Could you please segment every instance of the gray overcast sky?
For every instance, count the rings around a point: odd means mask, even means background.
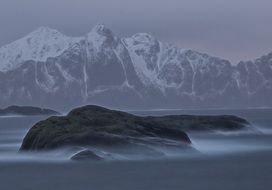
[[[225,58],[234,62],[256,58],[269,52],[272,52],[272,0],[0,0],[0,46],[16,40],[40,26],[48,26],[56,29],[67,35],[76,36],[81,36],[89,32],[94,25],[98,23],[102,23],[109,27],[119,36],[129,36],[138,32],[146,32],[154,35],[160,40],[173,43],[183,48],[190,48],[213,55]]]

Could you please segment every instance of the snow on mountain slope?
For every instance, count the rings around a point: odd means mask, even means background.
[[[4,46],[0,48],[0,71],[4,72],[15,69],[15,68],[19,67],[22,62],[30,60],[36,61],[40,61],[44,62],[47,58],[51,57],[55,57],[60,55],[70,46],[74,43],[80,40],[80,38],[74,38],[68,37],[62,34],[56,30],[45,27],[41,27],[24,37],[8,45]]]
[[[158,67],[158,62],[160,50],[160,43],[153,37],[148,34],[142,33],[140,33],[128,38],[123,39],[123,41],[128,50],[133,64],[137,73],[140,77],[143,83],[147,85],[152,85],[158,83],[157,79]]]
[[[104,25],[98,24],[87,34],[87,38],[88,46],[92,48],[92,51],[98,51],[102,49],[104,46],[104,48],[108,47],[113,46],[117,38],[112,32],[112,31],[105,27]]]
[[[237,65],[233,65],[227,60],[190,50],[182,49],[170,44],[161,42],[151,35],[143,33],[136,34],[130,37],[120,38],[114,34],[111,30],[103,25],[97,25],[83,37],[77,38],[68,37],[53,29],[42,27],[23,38],[1,48],[0,49],[0,106],[6,106],[10,104],[25,104],[67,109],[78,105],[90,103],[97,103],[105,105],[126,108],[142,107],[147,108],[174,108],[198,106],[214,107],[219,106],[226,106],[241,107],[254,106],[258,107],[272,105],[272,53],[262,57],[254,61],[242,62]]]
[[[187,81],[185,80],[192,80],[192,89],[189,93],[195,94],[193,90],[194,77],[201,74],[208,73],[211,66],[215,68],[216,72],[213,74],[220,75],[225,66],[230,66],[230,63],[228,61],[218,58],[214,57],[191,50],[181,49],[173,45],[165,43],[162,43],[149,34],[140,33],[133,36],[129,38],[126,38],[123,40],[126,47],[127,47],[134,66],[137,73],[143,83],[150,86],[156,86],[164,92],[166,88],[182,88]],[[192,72],[192,76],[189,76],[188,72]]]

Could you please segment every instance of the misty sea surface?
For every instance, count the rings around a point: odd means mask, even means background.
[[[255,130],[250,132],[245,131],[237,132],[195,133],[189,133],[193,146],[197,151],[180,152],[168,151],[162,148],[161,152],[166,155],[165,159],[157,159],[155,155],[153,159],[145,159],[144,155],[139,159],[135,160],[131,157],[126,159],[114,161],[90,162],[78,162],[70,161],[71,153],[67,150],[39,153],[20,153],[18,152],[24,137],[29,129],[36,123],[41,120],[48,118],[46,117],[0,117],[0,190],[48,190],[52,189],[61,190],[84,190],[88,189],[95,190],[170,190],[196,190],[201,189],[206,190],[269,190],[272,186],[272,109],[250,109],[246,110],[168,110],[146,111],[129,111],[137,115],[174,115],[178,114],[195,115],[233,115],[240,116],[246,119],[251,123]]]

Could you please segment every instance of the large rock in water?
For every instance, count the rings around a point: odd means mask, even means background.
[[[190,145],[190,139],[184,131],[193,130],[236,130],[244,128],[249,123],[245,120],[234,116],[199,116],[179,115],[156,117],[144,117],[136,116],[125,112],[110,110],[102,107],[90,105],[72,110],[67,116],[54,116],[39,122],[31,128],[24,139],[20,150],[30,150],[34,151],[41,150],[47,150],[70,146],[96,146],[111,147],[126,146],[144,143],[157,143],[164,140],[177,141],[185,145]]]

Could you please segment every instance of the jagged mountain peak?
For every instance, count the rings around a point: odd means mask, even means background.
[[[153,43],[157,41],[157,39],[153,36],[151,34],[145,33],[138,33],[136,34],[131,37],[135,42],[148,43]]]
[[[39,28],[20,39],[19,39],[12,43],[4,46],[0,48],[0,71],[5,72],[16,68],[25,61],[31,60],[36,61],[40,61],[44,62],[47,58],[51,57],[55,57],[59,55],[67,49],[70,45],[79,40],[79,38],[74,38],[66,36],[58,31],[54,29],[47,27],[39,27]]]
[[[112,29],[110,29],[103,24],[98,24],[96,25],[92,28],[91,33],[94,32],[98,33],[102,35],[107,35],[111,34],[111,35],[114,33],[110,30]]]
[[[27,42],[28,45],[39,44],[56,44],[60,42],[61,41],[63,41],[71,39],[71,37],[69,37],[58,31],[58,30],[43,26],[41,26],[24,37],[14,42],[18,44],[19,43],[21,44]]]
[[[95,25],[92,29],[87,35],[89,38],[97,36],[96,37],[112,38],[116,37],[115,36],[111,29],[107,28],[105,25],[101,24],[96,24],[98,25]]]
[[[153,36],[149,34],[145,33],[140,33],[136,34],[131,37],[125,38],[124,40],[126,45],[130,50],[135,52],[137,55],[156,54],[160,51],[161,45],[161,43]]]
[[[134,46],[134,48],[139,49],[143,48],[144,47],[148,47],[157,46],[159,45],[159,41],[153,36],[147,33],[138,33],[130,37],[126,38],[125,39],[126,43],[131,46]]]
[[[41,26],[39,27],[28,35],[31,35],[29,36],[33,35],[37,34],[37,35],[52,34],[65,35],[63,34],[57,30],[55,29],[53,29],[49,27],[43,26]]]
[[[257,62],[262,60],[266,60],[272,63],[272,52],[268,53],[264,55],[257,59],[256,60]]]
[[[114,45],[119,38],[116,36],[114,34],[111,30],[104,25],[102,24],[97,24],[97,25],[93,27],[91,31],[87,34],[87,40],[90,47],[88,48],[93,48],[97,50],[100,50],[104,45],[108,45],[110,46]]]

